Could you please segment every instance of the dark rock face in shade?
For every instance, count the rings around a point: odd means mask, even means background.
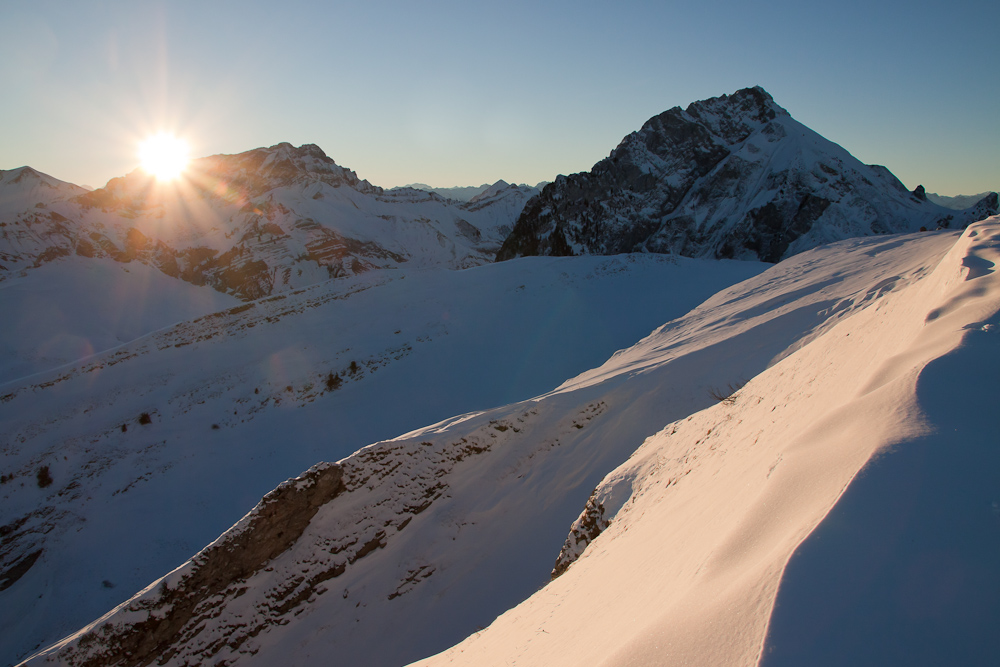
[[[864,165],[840,147],[798,123],[762,89],[758,87],[668,110],[648,120],[638,131],[626,136],[609,157],[597,163],[590,172],[559,177],[528,203],[497,256],[498,261],[528,255],[615,254],[625,252],[677,253],[685,256],[748,259],[776,262],[789,255],[827,242],[857,236],[962,226],[997,212],[988,202],[964,211],[950,211],[927,200],[922,186],[911,193],[884,167]]]

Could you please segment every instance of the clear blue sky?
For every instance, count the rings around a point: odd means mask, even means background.
[[[239,152],[284,141],[317,144],[334,159],[375,184],[387,187],[417,181],[441,187],[507,180],[530,183],[588,169],[647,119],[668,108],[759,84],[793,115],[864,161],[887,165],[910,189],[919,184],[942,194],[970,194],[1000,187],[1000,38],[1000,3],[995,0],[820,2],[665,1],[657,2],[314,2],[241,0],[60,2],[0,0],[0,169],[29,165],[64,180],[96,187],[137,167],[136,143],[147,134],[166,128],[188,138],[195,156]]]

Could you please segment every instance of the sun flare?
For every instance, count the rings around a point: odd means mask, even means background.
[[[150,136],[141,142],[139,148],[139,156],[143,169],[160,181],[170,181],[181,175],[189,162],[189,147],[186,141],[168,133],[161,133]]]

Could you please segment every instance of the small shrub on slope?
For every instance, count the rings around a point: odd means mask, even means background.
[[[38,487],[41,488],[45,488],[51,485],[54,481],[50,474],[48,466],[43,466],[39,468],[36,475]]]

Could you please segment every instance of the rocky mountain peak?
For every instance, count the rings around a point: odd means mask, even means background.
[[[290,187],[304,187],[321,182],[337,187],[346,186],[367,194],[382,194],[382,189],[358,178],[355,172],[339,165],[315,144],[306,144],[297,148],[286,142],[264,148],[259,148],[237,154],[220,154],[193,160],[182,178],[186,198],[194,194],[206,199],[251,200],[277,188]],[[153,187],[155,181],[140,168],[123,177],[111,179],[105,187],[84,194],[79,200],[84,206],[101,208],[105,210],[140,210],[158,203],[158,190]]]
[[[691,103],[685,110],[686,114],[709,129],[712,134],[724,139],[728,145],[736,144],[780,115],[789,116],[787,111],[775,103],[771,95],[759,86],[739,90],[731,95],[725,95]]]
[[[44,181],[43,175],[37,171],[28,166],[24,166],[15,169],[2,171],[2,183],[9,184],[21,183],[29,180]]]
[[[524,255],[613,254],[639,251],[777,262],[788,255],[841,238],[965,225],[984,217],[979,211],[950,212],[905,188],[886,168],[866,166],[841,148],[796,121],[760,86],[670,109],[648,120],[639,130],[626,136],[609,157],[595,164],[591,171],[559,178],[528,203],[496,258],[502,260]]]
[[[313,144],[305,144],[297,148],[286,142],[266,148],[260,148],[234,155],[219,155],[203,158],[192,163],[191,170],[194,178],[220,179],[245,185],[250,196],[256,196],[270,189],[320,181],[336,186],[346,185],[365,192],[382,191],[359,179],[354,171],[340,166],[320,148]]]
[[[25,208],[34,213],[52,214],[46,210],[52,204],[70,199],[86,192],[84,188],[60,180],[27,166],[9,170],[0,170],[0,218],[3,223]],[[0,249],[0,257],[4,254]]]

